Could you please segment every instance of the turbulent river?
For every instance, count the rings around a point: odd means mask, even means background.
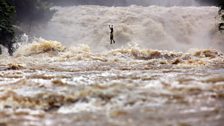
[[[49,23],[43,26],[37,26],[31,33],[41,36],[46,39],[36,39],[35,42],[22,43],[12,58],[6,55],[0,55],[0,126],[102,126],[149,126],[147,125],[160,126],[222,126],[224,123],[224,56],[223,52],[224,48],[224,35],[217,31],[217,24],[216,15],[218,8],[214,7],[160,7],[156,6],[144,7],[137,6],[121,7],[79,6],[71,7],[56,7],[57,11]],[[112,45],[109,44],[109,24],[115,25],[115,36],[116,44]]]

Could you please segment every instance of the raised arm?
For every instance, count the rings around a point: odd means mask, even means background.
[[[113,25],[109,25],[109,28],[113,28]]]

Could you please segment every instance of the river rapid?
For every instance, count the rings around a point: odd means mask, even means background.
[[[35,29],[36,34],[42,34],[47,39],[37,39],[33,42],[23,43],[11,58],[5,54],[0,56],[0,126],[7,126],[106,126],[149,126],[147,125],[159,126],[222,126],[224,122],[224,66],[223,41],[222,34],[215,31],[216,25],[213,21],[212,15],[217,11],[217,7],[158,7],[154,6],[150,7],[140,7],[136,6],[126,7],[118,7],[116,13],[112,10],[116,7],[102,7],[100,11],[98,6],[77,6],[79,7],[60,8],[54,17],[44,29]],[[109,46],[109,41],[100,28],[99,21],[107,26],[110,19],[94,17],[94,26],[87,25],[90,18],[85,11],[91,12],[108,13],[122,17],[120,21],[111,19],[118,27],[117,32],[115,28],[116,45]],[[205,20],[206,30],[199,35],[194,34],[198,29],[196,24],[203,21],[197,16],[201,14],[203,19],[205,14],[209,20]],[[64,11],[73,10],[75,8],[78,16],[70,22],[62,22],[72,18],[62,18]],[[161,13],[174,15],[173,22],[163,20],[172,18],[161,16]],[[178,10],[185,12],[185,17],[181,17],[177,14]],[[199,45],[200,49],[191,49],[197,45]],[[174,28],[174,22],[180,19],[182,19],[178,22]],[[174,32],[168,32],[172,25]],[[183,18],[185,18],[188,23],[183,24]],[[88,31],[89,27],[95,28],[96,25],[96,29]],[[122,16],[120,16],[125,13],[130,13],[130,15]],[[183,35],[186,39],[181,39],[179,35]],[[133,17],[137,12],[139,17]],[[151,8],[158,11],[149,11]],[[150,13],[147,19],[145,14]],[[97,47],[93,42],[98,42]],[[143,26],[138,22],[144,22]],[[130,26],[124,25],[129,22]],[[118,23],[123,20],[125,23]],[[68,24],[73,24],[70,28]],[[202,40],[206,40],[205,45]],[[52,42],[50,39],[57,40]],[[144,13],[140,10],[146,10]],[[59,31],[64,34],[58,34]],[[64,40],[65,33],[67,36]]]

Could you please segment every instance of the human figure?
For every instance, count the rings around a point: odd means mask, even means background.
[[[111,44],[115,43],[113,35],[113,25],[109,25],[110,31],[110,44]]]

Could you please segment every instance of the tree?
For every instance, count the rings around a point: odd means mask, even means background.
[[[1,44],[9,49],[8,50],[8,51],[11,56],[13,52],[13,46],[12,46],[15,41],[14,40],[14,34],[15,34],[13,30],[13,26],[12,25],[14,20],[15,10],[14,6],[11,4],[9,0],[0,0],[0,44]],[[0,49],[0,53],[2,53],[1,48]]]
[[[221,18],[222,22],[220,23],[219,24],[219,28],[218,26],[219,30],[219,31],[223,31],[224,30],[223,25],[224,27],[224,11],[223,13],[224,9],[224,2],[220,0],[218,4],[218,5],[220,9],[219,9],[218,13]]]
[[[56,11],[50,9],[50,5],[48,1],[47,3],[48,0],[0,0],[0,44],[8,48],[8,51],[10,55],[12,55],[14,48],[13,50],[13,45],[15,42],[15,31],[17,34],[19,27],[17,26],[14,25],[24,24],[28,24],[30,26],[35,22],[47,21],[48,20],[54,15],[52,14]],[[0,49],[0,54],[1,52],[1,47]]]

